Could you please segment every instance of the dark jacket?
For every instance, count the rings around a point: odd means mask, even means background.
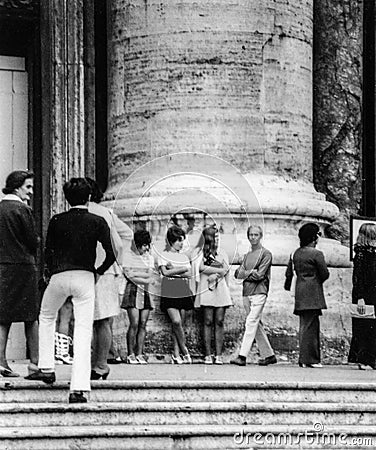
[[[316,309],[327,309],[323,289],[323,282],[329,278],[329,272],[322,252],[312,247],[301,247],[296,250],[293,256],[294,267],[297,277],[295,296],[295,305],[294,312],[296,315],[300,311]],[[292,278],[293,274],[291,258],[286,271],[286,279]]]
[[[357,303],[359,299],[364,299],[366,305],[376,305],[376,248],[369,246],[355,246],[354,250],[355,252],[353,271],[353,280],[352,303]]]
[[[87,208],[73,208],[66,212],[56,215],[51,218],[48,229],[46,241],[45,258],[49,276],[50,275],[69,270],[85,270],[102,275],[115,261],[115,256],[112,248],[109,228],[105,219],[97,215],[89,213]],[[105,250],[106,257],[102,265],[95,270],[96,250],[99,241]]]
[[[39,239],[36,232],[35,224],[31,209],[27,205],[20,201],[14,200],[2,200],[0,203],[0,263],[11,264],[35,264],[35,258],[37,251]]]

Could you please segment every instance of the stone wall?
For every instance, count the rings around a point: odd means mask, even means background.
[[[314,180],[316,189],[326,195],[328,200],[340,207],[341,215],[334,225],[328,231],[332,237],[339,238],[346,243],[348,239],[348,218],[351,213],[359,213],[362,183],[361,172],[361,96],[362,18],[362,0],[321,0],[314,2],[314,91],[313,97],[314,105],[313,132]]]

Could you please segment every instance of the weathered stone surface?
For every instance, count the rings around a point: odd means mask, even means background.
[[[311,109],[312,0],[292,1],[241,0],[229,3],[212,0],[204,2],[186,1],[182,2],[129,0],[113,2],[109,58],[110,112],[109,169],[111,186],[126,178],[134,169],[156,157],[174,152],[193,151],[219,156],[241,168],[242,172],[277,172],[286,177],[300,177],[311,179]]]
[[[49,53],[43,56],[43,67],[46,86],[50,95],[49,101],[50,141],[51,174],[50,179],[50,197],[51,213],[59,212],[65,209],[66,205],[62,189],[64,182],[72,176],[83,176],[85,172],[85,129],[84,122],[85,118],[84,99],[84,49],[83,0],[79,0],[69,3],[68,8],[64,3],[57,1],[43,2],[43,17],[48,21],[44,25],[49,34]]]
[[[340,209],[342,214],[337,223],[332,226],[332,237],[340,237],[345,243],[348,239],[348,214],[359,212],[361,196],[361,96],[362,18],[362,0],[321,0],[314,2],[314,20],[315,24],[314,45],[314,94],[313,98],[314,106],[313,136],[314,152],[314,181],[317,189],[326,194],[328,200],[336,204]]]

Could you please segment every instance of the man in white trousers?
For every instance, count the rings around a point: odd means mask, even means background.
[[[237,279],[243,279],[243,301],[245,310],[247,314],[244,334],[239,354],[236,358],[230,361],[231,364],[242,366],[246,366],[246,358],[253,345],[254,341],[256,341],[261,357],[258,364],[264,366],[271,364],[275,364],[277,360],[261,322],[263,310],[267,299],[270,282],[270,274],[272,262],[272,253],[261,245],[263,234],[262,228],[256,225],[251,225],[247,231],[247,236],[251,246],[251,251],[245,255],[241,264],[234,274]]]
[[[71,207],[69,211],[53,216],[50,221],[47,233],[45,253],[45,260],[48,272],[51,278],[43,296],[39,320],[39,370],[25,377],[30,380],[41,380],[50,385],[55,381],[54,362],[54,338],[57,315],[58,311],[67,298],[71,296],[74,310],[74,334],[73,347],[74,353],[70,388],[69,403],[84,403],[88,401],[84,393],[90,391],[91,347],[95,293],[95,279],[104,273],[115,261],[115,256],[111,246],[110,231],[105,219],[88,211],[88,202],[91,189],[85,178],[73,178],[63,186],[65,197]],[[102,265],[95,270],[96,251],[98,241],[103,246],[106,255]]]

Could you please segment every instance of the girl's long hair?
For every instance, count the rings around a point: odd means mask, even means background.
[[[197,246],[198,248],[202,249],[203,253],[204,260],[207,260],[210,256],[215,257],[217,256],[218,252],[216,237],[218,234],[218,229],[214,224],[203,229],[199,240]]]
[[[356,245],[359,246],[367,246],[376,247],[376,224],[372,223],[365,223],[361,225],[357,238]]]

